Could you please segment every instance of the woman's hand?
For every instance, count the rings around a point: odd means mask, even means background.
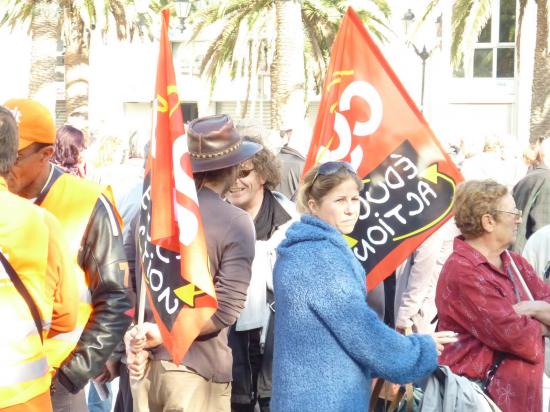
[[[543,301],[537,300],[539,301],[522,301],[512,306],[516,313],[521,316],[522,315],[529,316],[535,319],[548,326],[550,326],[550,303]]]
[[[430,334],[435,343],[438,356],[442,353],[445,344],[457,342],[458,340],[457,333],[450,331],[441,331]]]

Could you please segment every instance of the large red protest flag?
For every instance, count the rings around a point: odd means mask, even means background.
[[[156,109],[155,131],[151,144],[151,154],[148,160],[144,185],[139,244],[143,274],[146,281],[149,302],[163,337],[164,343],[175,363],[179,363],[202,328],[215,312],[217,304],[208,258],[201,215],[194,183],[176,82],[170,45],[168,37],[169,11],[163,9],[159,56],[157,72],[155,105]]]
[[[460,173],[443,149],[422,115],[371,38],[357,14],[350,7],[344,17],[332,48],[331,59],[324,84],[322,98],[305,167],[305,172],[317,163],[332,160],[349,160],[365,182],[365,188],[361,194],[361,215],[353,233],[346,238],[355,255],[362,263],[366,271],[370,290],[393,272],[427,237],[450,217],[456,183],[462,180]]]

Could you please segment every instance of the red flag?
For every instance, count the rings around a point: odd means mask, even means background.
[[[170,10],[163,10],[156,88],[156,114],[155,131],[151,146],[151,152],[146,169],[139,241],[143,273],[146,281],[149,302],[163,337],[164,343],[176,364],[180,362],[204,325],[216,311],[217,303],[208,258],[201,216],[199,208],[178,94],[168,33]]]
[[[332,49],[331,60],[323,88],[323,93],[304,172],[319,162],[344,159],[350,162],[364,180],[365,188],[361,194],[361,214],[354,231],[346,238],[356,257],[362,262],[367,274],[367,286],[372,289],[389,275],[432,233],[450,217],[456,183],[462,180],[461,174],[443,149],[424,118],[371,38],[357,14],[350,7],[343,19]]]

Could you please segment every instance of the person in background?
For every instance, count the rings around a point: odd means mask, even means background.
[[[6,179],[12,167],[18,160],[18,133],[16,120],[6,108],[0,106],[0,296],[1,326],[4,332],[0,341],[0,410],[7,412],[33,412],[52,411],[50,392],[51,377],[45,344],[52,335],[72,332],[76,326],[78,306],[78,291],[76,281],[72,275],[67,246],[58,222],[54,216],[24,199],[10,193],[7,188]]]
[[[223,197],[235,182],[240,164],[249,159],[262,149],[262,145],[242,140],[228,115],[218,115],[194,119],[187,127],[188,145],[200,211],[202,217],[208,253],[218,305],[218,309],[203,328],[200,335],[193,343],[179,365],[173,363],[162,341],[158,327],[154,321],[151,311],[145,306],[145,323],[132,328],[125,337],[130,377],[140,381],[139,386],[131,387],[135,412],[172,410],[191,412],[230,411],[232,371],[232,353],[227,341],[228,328],[234,324],[243,308],[251,275],[251,267],[254,256],[254,227],[251,217],[244,211],[226,202]],[[141,285],[141,271],[137,270],[136,285]],[[179,263],[174,258],[173,263],[179,268]],[[148,347],[150,351],[142,351],[143,347]],[[145,230],[141,222],[140,232]]]
[[[277,248],[278,254],[273,275],[275,296],[277,304],[275,315],[275,342],[273,366],[273,394],[270,408],[275,412],[310,411],[365,411],[369,405],[371,377],[380,377],[399,383],[413,382],[429,374],[437,368],[437,355],[444,343],[456,341],[452,332],[404,336],[386,326],[366,303],[366,275],[343,236],[352,232],[359,216],[360,205],[359,192],[364,184],[347,162],[327,162],[312,169],[306,174],[298,196],[298,208],[304,215],[286,231],[286,238]]]
[[[543,337],[550,335],[550,287],[538,278],[530,264],[519,255],[506,249],[515,241],[518,226],[522,218],[513,198],[505,186],[492,180],[463,182],[457,189],[454,206],[455,222],[461,233],[454,241],[453,252],[442,269],[436,291],[436,301],[439,329],[451,329],[459,334],[458,342],[445,348],[439,362],[449,366],[453,372],[479,382],[485,391],[503,412],[538,412],[542,410],[542,377],[544,365]],[[529,301],[529,293],[534,297],[534,301]]]
[[[528,239],[522,252],[523,257],[528,260],[533,267],[538,276],[547,283],[550,283],[550,225],[546,225],[538,230]]]
[[[85,153],[87,146],[84,134],[81,130],[69,125],[65,125],[57,130],[54,148],[54,153],[52,157],[52,163],[58,165],[66,172],[72,175],[80,177],[86,177],[86,172]]]
[[[290,224],[298,218],[295,205],[284,196],[274,190],[280,180],[278,165],[276,158],[265,146],[260,152],[240,165],[238,177],[227,193],[227,198],[231,203],[247,212],[254,221],[256,235],[255,256],[252,266],[252,275],[244,309],[229,333],[229,342],[233,355],[232,407],[233,412],[254,412],[257,402],[261,412],[269,412],[269,403],[271,396],[271,377],[273,354],[273,340],[274,302],[272,273],[276,257],[276,247],[284,239],[285,233]],[[244,140],[264,145],[259,138],[245,136]]]
[[[300,181],[300,177],[305,163],[305,159],[301,153],[289,145],[294,132],[295,126],[289,123],[284,123],[281,128],[280,135],[282,145],[276,159],[280,162],[281,174],[281,181],[275,189],[290,199],[294,200]]]
[[[534,233],[527,241],[523,250],[522,255],[533,267],[538,276],[547,284],[550,284],[550,225],[546,225]],[[549,339],[545,339],[545,373],[548,378],[550,375],[550,343]],[[544,391],[547,389],[547,379],[544,379],[543,384]],[[547,409],[550,411],[550,401]]]
[[[143,145],[136,131],[131,135],[129,142],[128,159],[119,166],[114,166],[115,170],[120,168],[120,174],[114,173],[119,183],[113,185],[114,194],[124,223],[123,238],[124,247],[128,262],[131,294],[135,308],[136,285],[136,243],[141,207],[145,161],[149,153],[149,143]],[[118,391],[114,408],[114,412],[133,412],[133,402],[124,343],[120,343],[112,354],[115,359],[121,359],[118,363],[119,379]]]
[[[100,184],[107,184],[112,177],[112,169],[120,165],[125,161],[127,153],[128,141],[120,136],[119,131],[103,130],[99,130],[91,135],[92,141],[88,147],[87,178]]]
[[[545,139],[540,142],[538,149],[540,161],[529,173],[514,186],[512,194],[516,203],[518,208],[523,211],[523,219],[518,228],[518,233],[515,241],[512,246],[512,250],[521,253],[526,242],[532,234],[544,226],[550,224],[550,139]]]
[[[395,329],[402,334],[419,333],[431,333],[435,331],[435,324],[434,320],[437,314],[435,302],[435,291],[441,268],[452,251],[453,238],[459,234],[452,218],[429,236],[396,271],[395,318]]]
[[[114,374],[113,363],[109,359],[115,346],[119,343],[131,320],[125,313],[131,305],[128,289],[128,269],[123,247],[119,217],[109,190],[90,181],[72,176],[50,163],[55,141],[55,124],[47,108],[32,99],[11,99],[4,105],[17,115],[20,135],[18,158],[7,180],[9,191],[30,200],[55,215],[61,224],[63,234],[68,240],[68,253],[72,263],[71,268],[79,287],[79,305],[77,327],[76,331],[57,334],[46,342],[47,353],[56,372],[52,385],[52,403],[55,411],[87,411],[83,388],[92,377],[99,384],[112,379]]]
[[[99,184],[108,185],[112,188],[117,207],[120,213],[124,223],[124,234],[126,235],[132,219],[140,209],[146,156],[148,152],[148,144],[139,132],[135,131],[130,134],[126,143],[126,147],[124,159],[121,164],[113,164],[104,168],[102,174],[96,178]]]

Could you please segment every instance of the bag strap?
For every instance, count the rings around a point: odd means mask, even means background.
[[[511,262],[512,267],[522,286],[527,295],[532,302],[534,298],[525,281],[514,260],[508,250],[507,250],[505,251],[509,258]]]
[[[378,400],[380,394],[385,381],[383,380],[385,379],[377,379],[374,387],[371,393],[371,396],[369,404],[368,412],[374,412],[376,407],[376,404]]]
[[[395,396],[387,410],[387,412],[396,412],[400,405],[401,401],[406,394],[406,412],[414,412],[414,401],[413,384],[406,384],[403,391],[403,385],[400,389]]]
[[[34,301],[19,276],[14,269],[7,260],[4,255],[0,251],[0,262],[4,267],[13,284],[19,293],[24,299],[28,306],[32,316],[38,333],[40,337],[42,344],[43,342],[42,320],[38,309]]]
[[[410,384],[401,385],[396,394],[387,408],[387,412],[395,412],[399,408],[399,404],[406,394],[406,412],[414,412],[414,392],[413,383],[408,383]],[[376,407],[377,402],[386,381],[382,378],[378,378],[372,391],[369,406],[368,412],[374,412]],[[412,328],[405,328],[405,336],[408,336],[412,334]]]
[[[497,370],[505,358],[505,354],[502,352],[497,352],[496,358],[494,362],[488,371],[486,376],[482,383],[481,382],[482,389],[486,394],[489,385],[492,381],[497,371]]]

